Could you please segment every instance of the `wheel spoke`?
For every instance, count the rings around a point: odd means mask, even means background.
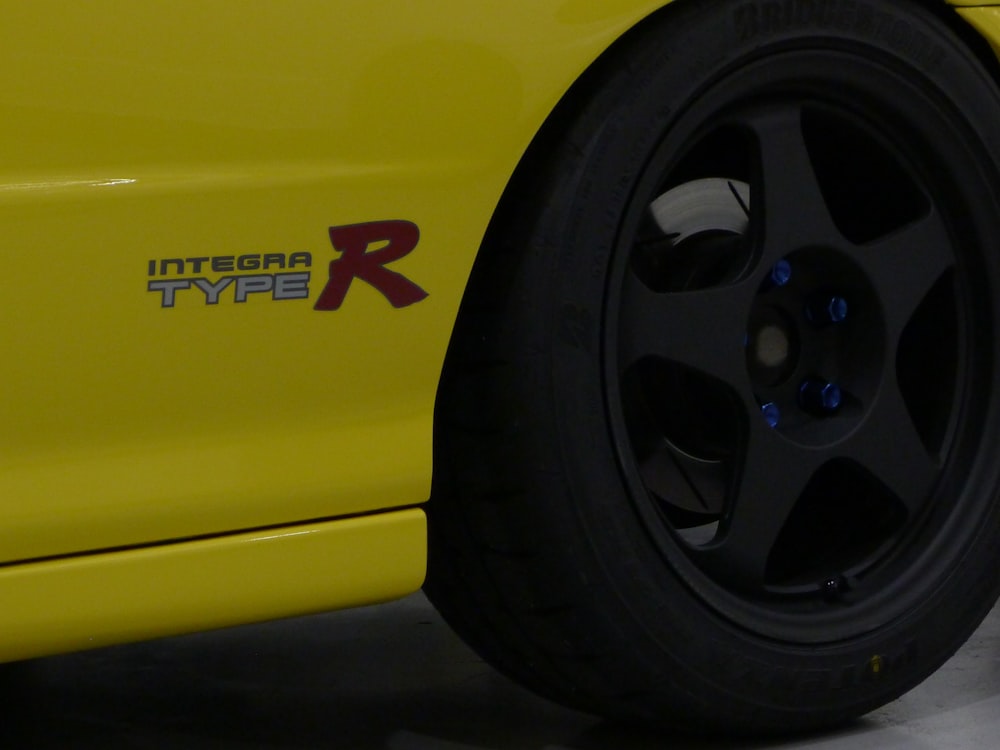
[[[745,328],[753,289],[747,282],[695,291],[655,292],[629,270],[623,289],[620,349],[619,353],[624,369],[644,358],[658,358],[678,363],[735,387],[747,380],[744,346]]]
[[[760,589],[764,584],[768,559],[782,529],[813,474],[829,457],[824,451],[807,449],[792,443],[764,424],[763,420],[751,420],[748,446],[732,503],[719,535],[715,541],[695,552],[707,568],[747,589]]]
[[[639,469],[646,487],[664,501],[675,507],[694,513],[720,513],[724,505],[726,492],[725,472],[721,461],[704,459],[684,454],[661,438],[657,446],[639,461]]]
[[[929,214],[872,244],[858,248],[855,256],[871,278],[882,301],[887,328],[891,340],[895,341],[933,285],[954,263],[951,241],[943,221],[933,209]]]
[[[929,452],[920,438],[907,409],[901,392],[893,379],[887,378],[870,409],[867,417],[857,431],[850,436],[838,452],[863,467],[882,483],[911,511],[915,511],[923,502],[931,491],[940,471],[938,459]]]
[[[792,251],[809,244],[831,244],[840,242],[841,237],[831,217],[808,151],[802,129],[801,107],[795,104],[756,109],[744,118],[744,122],[756,135],[759,146],[763,201],[754,201],[752,210],[762,209],[763,217],[765,263],[769,264]]]

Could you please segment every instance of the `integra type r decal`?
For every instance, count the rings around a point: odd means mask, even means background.
[[[251,295],[264,294],[275,300],[309,299],[313,260],[312,252],[273,253],[154,259],[149,261],[147,291],[159,294],[161,308],[174,308],[179,295],[198,295],[207,306],[223,301],[246,303]],[[404,275],[384,267],[415,250],[419,240],[419,228],[410,221],[394,220],[330,227],[329,236],[334,249],[342,255],[329,263],[328,278],[312,309],[331,312],[341,307],[354,278],[360,278],[376,289],[396,308],[406,307],[427,298],[428,293]]]

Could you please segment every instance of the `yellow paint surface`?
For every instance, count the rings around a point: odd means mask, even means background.
[[[0,32],[0,492],[0,561],[22,560],[412,505],[429,496],[433,399],[444,353],[469,270],[499,196],[528,143],[566,89],[612,41],[663,2],[656,0],[431,1],[312,0],[88,2],[6,2]],[[335,258],[329,227],[400,218],[420,226],[418,247],[389,266],[428,292],[427,299],[399,310],[358,277],[337,312],[312,309]],[[221,258],[219,269],[234,266],[240,257],[296,254],[310,263],[266,272],[295,271],[305,299],[275,299],[272,292],[254,292],[237,302],[236,287],[261,270],[220,271],[198,258]],[[215,305],[197,286],[178,290],[173,308],[149,282],[192,278],[216,286],[229,278]]]
[[[0,662],[267,619],[380,602],[413,592],[422,584],[426,551],[424,513],[411,509],[359,518],[301,525],[153,547],[0,568],[0,610],[3,614]]]

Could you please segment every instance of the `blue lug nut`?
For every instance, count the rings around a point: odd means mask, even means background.
[[[840,388],[834,383],[818,379],[809,378],[802,383],[799,390],[799,401],[803,409],[812,413],[820,415],[831,415],[839,409],[842,403],[842,393]]]
[[[776,262],[772,268],[770,273],[769,280],[774,286],[781,287],[789,283],[792,273],[792,268],[790,263],[783,259]]]
[[[848,313],[848,305],[846,300],[842,297],[834,296],[827,303],[825,311],[827,319],[833,323],[839,323],[846,320]]]
[[[807,306],[806,315],[810,322],[819,325],[843,323],[847,318],[849,313],[849,306],[847,301],[844,297],[833,295],[812,300]]]
[[[769,427],[776,428],[780,422],[780,409],[774,402],[767,402],[761,406],[761,412]]]

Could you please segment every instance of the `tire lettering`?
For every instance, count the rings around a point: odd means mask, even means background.
[[[804,29],[831,28],[867,36],[927,67],[937,66],[944,57],[944,51],[924,34],[906,21],[892,17],[889,12],[852,0],[829,0],[825,2],[814,0],[766,0],[762,2],[750,2],[736,7],[733,17],[733,27],[738,40],[744,42],[759,35],[774,35]]]

